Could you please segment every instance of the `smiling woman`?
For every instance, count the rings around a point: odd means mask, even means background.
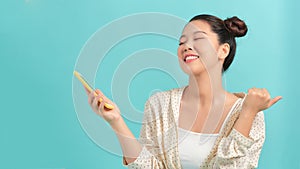
[[[224,21],[212,15],[198,15],[191,19],[183,29],[177,53],[179,62],[182,69],[189,77],[189,84],[184,87],[156,93],[149,98],[145,105],[144,119],[139,140],[136,139],[125,123],[116,104],[103,95],[99,89],[92,92],[87,91],[89,103],[93,110],[109,123],[117,135],[123,151],[123,164],[133,169],[159,169],[170,168],[175,169],[224,168],[257,168],[260,154],[265,138],[265,127],[263,110],[267,109],[280,100],[281,96],[271,99],[269,92],[265,89],[252,88],[246,93],[231,93],[225,90],[222,84],[222,73],[228,69],[232,62],[235,55],[236,47],[235,38],[243,36],[247,33],[247,25],[237,17],[228,18]],[[107,103],[113,105],[114,109],[108,110],[103,106]],[[103,100],[100,104],[99,99]]]

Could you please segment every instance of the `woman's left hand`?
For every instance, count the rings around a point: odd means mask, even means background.
[[[278,96],[272,99],[268,91],[264,88],[263,89],[257,88],[252,88],[248,90],[248,93],[244,101],[243,105],[243,109],[246,110],[248,111],[246,112],[251,112],[257,114],[257,113],[266,109],[270,107],[280,100],[281,98],[282,100],[282,96]]]

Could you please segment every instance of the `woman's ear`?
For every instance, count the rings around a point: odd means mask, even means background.
[[[228,55],[230,51],[230,45],[227,43],[222,44],[219,48],[219,53],[218,58],[221,60],[225,60],[225,59]]]

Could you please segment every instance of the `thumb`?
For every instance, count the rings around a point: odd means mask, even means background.
[[[85,87],[84,87],[86,94],[89,95],[90,93],[90,91]]]
[[[276,97],[271,100],[270,101],[268,105],[268,107],[270,107],[276,103],[283,98],[281,97],[283,96],[278,96]]]

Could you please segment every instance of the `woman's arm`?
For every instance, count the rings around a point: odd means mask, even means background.
[[[281,96],[276,97],[273,99],[271,99],[269,94],[266,89],[259,89],[253,88],[248,90],[248,94],[245,99],[243,103],[241,111],[238,118],[235,122],[232,130],[227,137],[222,138],[217,148],[217,151],[214,157],[210,160],[209,164],[209,168],[219,168],[223,169],[228,168],[236,169],[240,168],[249,169],[256,168],[258,165],[259,157],[265,138],[265,126],[263,110],[267,109],[281,99]]]
[[[120,119],[112,124],[111,125],[112,128],[117,136],[122,149],[123,155],[127,163],[131,163],[134,162],[139,155],[142,150],[142,145],[137,141],[135,137],[130,130],[124,121],[123,118],[120,118]]]
[[[281,96],[278,96],[273,99],[271,99],[269,92],[265,89],[252,88],[248,90],[248,93],[243,103],[242,109],[238,119],[237,120],[234,126],[234,130],[235,129],[246,137],[250,138],[249,137],[249,135],[252,125],[257,113],[266,109],[270,107],[282,98]]]
[[[222,138],[217,148],[217,151],[214,157],[210,160],[208,169],[209,168],[228,169],[226,168],[235,169],[241,169],[239,168],[248,169],[252,169],[257,167],[261,150],[265,139],[265,130],[264,115],[262,111],[256,114],[256,116],[253,121],[248,137],[246,137],[234,128],[232,130],[227,137]]]
[[[158,169],[162,168],[160,164],[162,162],[158,160],[155,154],[156,151],[159,146],[158,145],[156,129],[157,122],[153,112],[151,104],[151,100],[156,99],[152,95],[146,102],[145,104],[144,113],[143,123],[140,131],[139,142],[140,144],[141,142],[141,147],[139,147],[139,151],[141,149],[140,153],[138,154],[137,158],[130,159],[130,158],[123,157],[123,164],[127,166],[128,166],[129,169]],[[129,146],[128,146],[128,148],[133,148]],[[128,159],[130,160],[132,161],[128,161]],[[131,145],[134,146],[136,145]]]
[[[151,152],[155,149],[154,142],[155,139],[149,129],[154,127],[152,123],[156,121],[152,117],[152,112],[150,103],[151,99],[147,100],[145,105],[144,118],[144,122],[141,129],[140,139],[143,140],[141,144],[134,136],[126,124],[124,120],[121,116],[117,105],[107,98],[99,89],[94,91],[98,94],[97,98],[94,93],[87,92],[89,98],[88,101],[94,112],[99,115],[108,122],[114,131],[117,136],[122,149],[123,155],[123,164],[128,166],[128,168],[141,169],[159,169],[158,161]],[[104,103],[108,103],[113,105],[115,109],[107,109],[104,107]],[[101,103],[99,103],[99,98],[103,99]],[[146,142],[145,146],[143,142]]]
[[[91,107],[95,113],[96,113],[109,123],[112,128],[117,136],[123,152],[124,157],[125,157],[127,162],[133,162],[139,155],[142,149],[141,145],[136,139],[130,130],[127,126],[120,114],[120,110],[119,110],[118,106],[109,99],[98,89],[92,92],[89,92],[86,88],[86,91],[88,95],[88,101]],[[114,109],[108,109],[104,107],[104,103],[108,103],[114,105]],[[97,95],[93,94],[97,92]],[[100,103],[99,100],[103,100]]]

